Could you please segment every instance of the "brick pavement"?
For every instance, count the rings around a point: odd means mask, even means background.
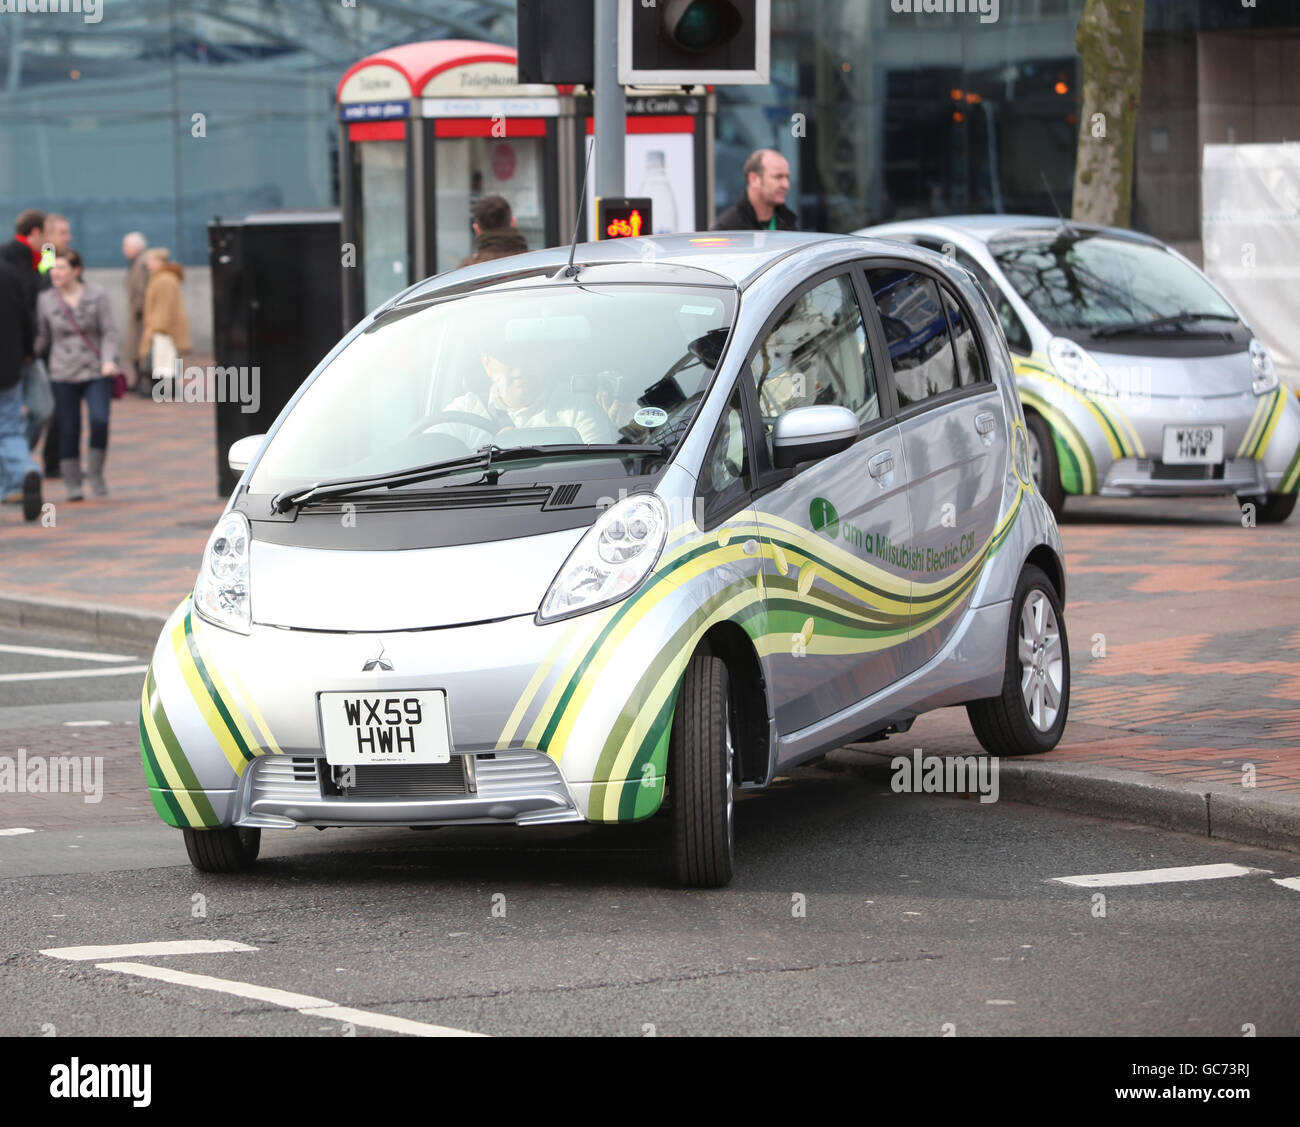
[[[1244,764],[1254,764],[1258,792],[1300,795],[1300,515],[1281,525],[1243,528],[1232,499],[1115,501],[1073,499],[1062,523],[1069,588],[1067,620],[1074,670],[1071,717],[1063,743],[1047,760],[1141,771],[1151,779],[1241,784]],[[114,405],[108,474],[112,497],[66,505],[59,482],[47,487],[57,512],[55,527],[25,526],[14,510],[0,516],[0,592],[134,608],[165,615],[191,587],[205,539],[222,503],[215,495],[214,408],[195,404],[157,404],[130,396]],[[919,718],[911,733],[880,747],[922,746],[931,753],[969,754],[975,747],[963,710],[950,709]]]
[[[192,588],[203,547],[223,504],[216,494],[215,409],[211,404],[153,402],[130,393],[112,404],[106,476],[111,496],[67,503],[62,481],[45,483],[45,501],[53,503],[52,522],[25,523],[15,506],[0,509],[0,594],[26,593],[70,602],[105,604],[166,614]]]

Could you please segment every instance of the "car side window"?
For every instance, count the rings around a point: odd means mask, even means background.
[[[745,410],[738,387],[728,403],[708,449],[699,478],[699,488],[705,500],[705,515],[702,522],[708,525],[716,517],[724,516],[748,496],[750,484],[750,471],[749,444],[745,437]]]
[[[959,386],[956,364],[949,337],[945,308],[935,281],[911,271],[900,269],[878,269],[868,271],[869,286],[881,317],[901,410]]]
[[[979,347],[978,338],[974,330],[970,315],[966,313],[945,285],[941,288],[957,360],[959,386],[966,387],[981,381],[985,378]]]
[[[973,273],[985,291],[995,312],[1011,350],[1027,356],[1032,352],[1032,343],[1027,328],[1006,297],[1004,292],[983,266],[959,248],[956,253],[958,263]]]
[[[850,277],[846,274],[829,279],[801,295],[763,340],[750,365],[768,444],[777,416],[799,406],[828,404],[845,406],[854,411],[861,424],[881,417],[876,380],[862,315]]]

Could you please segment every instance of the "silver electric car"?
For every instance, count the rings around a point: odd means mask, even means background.
[[[675,875],[687,885],[720,886],[733,874],[733,796],[844,743],[906,730],[921,711],[964,703],[980,743],[995,755],[1045,752],[1060,740],[1070,701],[1063,554],[1053,514],[1031,483],[1028,440],[1007,347],[988,302],[966,271],[930,251],[849,237],[757,232],[618,240],[527,254],[450,272],[412,287],[364,319],[315,369],[266,435],[242,440],[229,453],[241,479],[207,544],[194,590],[173,612],[154,652],[143,693],[139,736],[153,805],[185,838],[192,863],[206,872],[242,869],[256,860],[262,828],[638,822],[665,809]],[[897,320],[913,330],[902,344],[887,327]]]
[[[1213,283],[1185,258],[1156,239],[1130,231],[1026,216],[978,215],[907,221],[863,229],[861,235],[906,241],[950,255],[976,275],[993,302],[1009,344],[1027,422],[1034,480],[1058,516],[1068,495],[1141,496],[1235,495],[1262,522],[1282,522],[1293,512],[1300,483],[1300,403],[1281,383],[1268,351]]]

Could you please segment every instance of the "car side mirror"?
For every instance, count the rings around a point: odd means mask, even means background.
[[[837,405],[813,405],[794,408],[780,415],[776,420],[773,432],[773,455],[776,468],[790,468],[799,463],[824,458],[848,448],[859,436],[859,423],[855,413],[846,407]]]
[[[256,434],[239,439],[230,446],[227,456],[227,462],[232,472],[238,475],[243,473],[252,459],[257,453],[266,438],[266,434]]]

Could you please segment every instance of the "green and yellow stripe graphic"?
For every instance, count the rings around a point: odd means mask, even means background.
[[[161,701],[151,665],[142,690],[139,730],[143,765],[152,800],[157,811],[164,821],[173,826],[197,828],[218,825],[218,819],[183,752],[180,748]]]
[[[1280,386],[1271,393],[1261,398],[1237,453],[1237,458],[1247,458],[1258,459],[1262,457],[1284,413],[1286,401],[1286,392]]]
[[[662,645],[629,695],[630,707],[616,720],[594,767],[588,817],[594,821],[631,821],[653,813],[661,802],[676,695],[682,672],[708,628],[721,621],[734,621],[746,631],[761,656],[788,651],[793,637],[802,636],[808,654],[839,655],[868,653],[898,645],[957,612],[977,585],[984,564],[1003,544],[1021,508],[1026,487],[1021,483],[1014,501],[985,544],[956,574],[930,583],[916,583],[869,564],[815,533],[773,514],[757,513],[762,537],[775,574],[737,579],[715,592]],[[742,534],[734,542],[730,528],[703,535],[687,525],[672,532],[669,550],[642,589],[627,600],[593,616],[575,618],[531,680],[496,744],[500,749],[517,743],[539,749],[561,762],[570,735],[610,661],[649,614],[682,585],[712,570],[743,561]],[[556,671],[552,686],[527,733],[522,732],[524,718]]]

